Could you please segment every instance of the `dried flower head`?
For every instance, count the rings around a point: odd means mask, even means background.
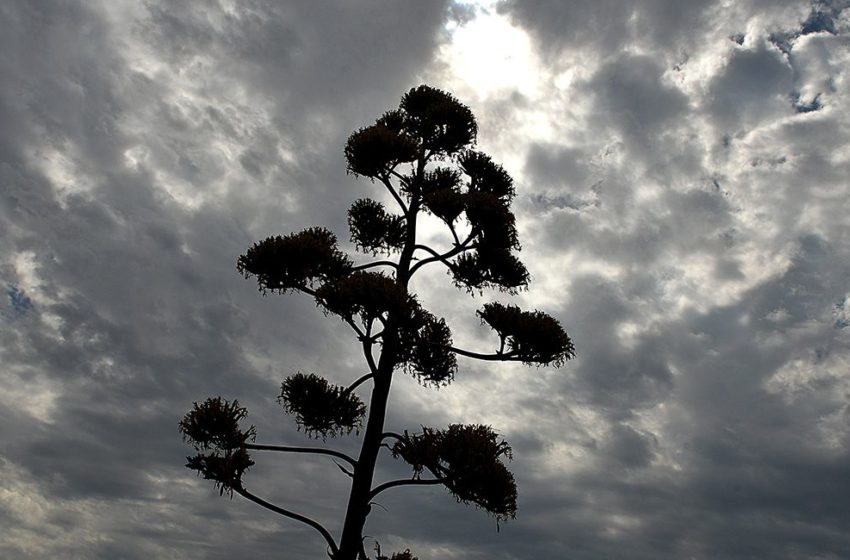
[[[246,278],[256,276],[260,291],[285,292],[304,286],[312,286],[318,282],[326,282],[346,275],[351,271],[353,264],[350,259],[337,248],[337,237],[325,228],[313,227],[285,236],[270,237],[253,245],[245,254],[239,257],[236,268]]]
[[[402,459],[413,467],[416,476],[427,470],[442,481],[459,502],[471,503],[486,510],[501,521],[515,517],[517,493],[514,477],[502,462],[502,458],[512,459],[511,448],[489,426],[453,424],[447,430],[436,430],[424,427],[421,434],[407,435],[393,446],[392,451],[394,457]]]
[[[477,314],[481,319],[482,324],[486,323],[498,333],[503,344],[523,362],[528,364],[561,366],[565,361],[575,357],[573,342],[557,320],[546,313],[536,310],[531,312],[523,311],[518,307],[512,305],[506,306],[496,302],[485,304]]]
[[[346,391],[344,387],[336,386],[314,373],[304,374],[299,372],[288,377],[282,384],[278,401],[283,407],[286,413],[294,415],[299,429],[303,429],[308,436],[327,438],[350,433],[361,426],[366,407],[356,394]]]

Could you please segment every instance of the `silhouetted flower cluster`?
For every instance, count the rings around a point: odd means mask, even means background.
[[[371,199],[359,199],[350,208],[348,214],[348,222],[352,240],[359,249],[376,254],[380,252],[390,252],[401,247],[404,243],[406,231],[403,217],[389,214],[381,203]]]
[[[239,406],[238,401],[229,402],[220,397],[206,399],[202,404],[193,403],[193,407],[178,424],[185,441],[189,442],[199,453],[193,457],[187,457],[187,467],[197,471],[204,479],[213,480],[222,495],[225,491],[232,495],[234,489],[242,489],[241,478],[244,472],[254,464],[243,445],[249,440],[254,441],[256,433],[254,425],[242,432],[239,427],[239,422],[247,416],[247,410]]]
[[[539,311],[527,312],[514,305],[506,306],[495,302],[485,304],[477,314],[481,319],[482,324],[486,323],[498,333],[503,346],[507,345],[508,351],[527,364],[554,365],[558,367],[575,355],[573,343],[558,321],[546,313]]]
[[[493,249],[514,249],[518,250],[520,246],[516,229],[515,218],[507,203],[493,194],[481,192],[471,192],[466,195],[466,212],[467,218],[474,231],[478,232],[478,244]]]
[[[436,192],[448,190],[453,191],[458,191],[461,183],[461,176],[458,170],[447,167],[438,167],[424,173],[420,184],[422,194],[427,195]]]
[[[494,163],[488,155],[468,149],[459,156],[458,161],[460,166],[469,177],[467,191],[464,195],[464,210],[474,238],[474,251],[464,253],[455,259],[451,272],[456,285],[471,291],[490,287],[513,293],[526,286],[529,280],[529,273],[523,264],[511,251],[520,249],[515,217],[510,208],[510,203],[515,193],[512,179],[502,167]]]
[[[501,520],[515,517],[517,493],[514,477],[502,462],[502,457],[512,458],[510,446],[497,435],[489,426],[453,424],[446,431],[423,427],[423,434],[409,435],[405,432],[405,438],[395,443],[392,449],[393,456],[402,459],[413,467],[417,477],[426,469],[442,481],[460,502],[476,504]]]
[[[316,291],[317,302],[327,311],[348,319],[358,315],[365,321],[377,318],[385,313],[403,310],[409,305],[410,295],[391,278],[380,273],[363,271],[357,271],[348,276],[325,284]]]
[[[480,290],[489,287],[510,293],[514,293],[528,285],[530,275],[520,260],[507,249],[483,245],[474,251],[460,255],[455,260],[451,271],[455,285],[465,288],[469,291]]]
[[[392,556],[388,557],[382,554],[380,546],[376,543],[375,549],[376,553],[376,560],[418,560],[418,558],[412,555],[410,549],[406,549],[405,551],[393,553]]]
[[[313,373],[307,375],[300,372],[288,377],[282,384],[278,400],[287,414],[294,414],[299,429],[303,429],[308,436],[327,438],[350,433],[361,426],[366,407],[358,396],[342,387],[331,384],[325,379]]]
[[[255,274],[261,291],[286,292],[305,286],[313,286],[317,282],[326,282],[344,276],[352,270],[353,262],[337,248],[337,237],[325,228],[313,227],[285,236],[274,236],[254,244],[247,252],[238,258],[237,269],[247,278]]]
[[[419,157],[424,157],[426,152],[430,156],[443,156],[455,153],[476,140],[477,124],[471,110],[449,94],[440,90],[422,85],[409,91],[403,96],[398,110],[387,112],[372,125],[359,130],[350,136],[345,147],[345,156],[349,172],[372,178],[385,178],[398,164],[415,161]]]
[[[356,175],[361,175],[372,178],[385,176],[390,170],[400,163],[414,161],[417,156],[417,144],[412,138],[391,128],[384,123],[379,122],[374,125],[358,130],[350,136],[345,147],[345,157],[348,163],[348,171]]]
[[[466,203],[465,195],[460,190],[460,174],[457,170],[445,167],[438,167],[431,171],[424,173],[421,183],[421,191],[424,208],[448,224],[452,225],[465,209]]]
[[[515,195],[513,180],[501,165],[494,163],[490,157],[484,153],[472,150],[467,150],[458,157],[458,162],[462,169],[470,178],[469,191],[491,194],[509,203]]]
[[[245,471],[255,464],[245,449],[241,448],[226,453],[206,454],[198,454],[193,457],[188,457],[186,467],[197,471],[205,479],[214,481],[214,487],[218,489],[220,496],[227,492],[231,497],[234,490],[243,490],[242,477]]]
[[[453,224],[465,209],[466,205],[465,195],[454,190],[448,189],[440,189],[424,194],[423,198],[424,206],[427,210],[448,224]]]
[[[452,344],[452,338],[451,331],[443,318],[438,319],[426,311],[428,315],[421,327],[412,338],[413,342],[410,352],[409,361],[409,372],[422,382],[427,382],[439,387],[448,384],[452,381],[457,370],[457,361],[454,352],[449,349]]]
[[[478,129],[476,120],[471,110],[449,93],[425,85],[421,85],[407,92],[401,99],[400,109],[404,117],[402,130],[421,141],[424,148],[434,154],[452,154],[475,141]]]
[[[397,344],[397,366],[402,366],[406,372],[414,376],[423,384],[429,383],[436,387],[447,385],[452,381],[457,369],[456,357],[450,349],[452,344],[451,331],[443,318],[439,319],[421,306],[414,296],[408,296],[407,305],[397,316],[398,339]]]

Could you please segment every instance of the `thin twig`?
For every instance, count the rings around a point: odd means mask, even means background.
[[[382,434],[382,439],[391,438],[393,438],[399,441],[406,441],[406,438],[400,434],[399,434],[395,432],[385,432],[383,433]]]
[[[354,473],[345,468],[341,465],[340,464],[335,462],[336,466],[345,474],[349,476],[350,478],[354,478]]]
[[[316,297],[316,291],[310,288],[303,284],[299,286],[297,286],[297,289],[305,293],[314,297]]]
[[[402,209],[404,215],[408,217],[409,209],[400,196],[392,184],[387,176],[380,177],[381,182],[382,182]],[[395,173],[394,170],[390,172]]]
[[[447,224],[452,235],[455,243],[457,245],[461,245],[461,243],[454,227],[452,223],[447,223]]]
[[[410,270],[410,277],[419,269],[428,264],[435,262],[441,262],[451,270],[454,270],[454,265],[448,259],[464,252],[471,250],[476,249],[477,245],[469,245],[464,244],[456,246],[450,250],[442,254],[438,253],[429,247],[424,245],[417,245],[415,248],[427,251],[434,256],[422,260],[416,263]]]
[[[378,372],[378,368],[373,356],[371,350],[373,343],[370,339],[363,339],[362,343],[364,356],[370,369],[371,375],[376,376]]]
[[[360,340],[367,338],[365,333],[354,323],[353,319],[348,317],[344,317],[343,320],[356,332]]]

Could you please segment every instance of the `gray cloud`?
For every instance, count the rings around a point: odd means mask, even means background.
[[[517,214],[533,288],[512,301],[557,314],[576,342],[579,357],[561,370],[482,366],[465,360],[456,384],[436,392],[399,377],[388,419],[394,430],[460,420],[488,422],[510,437],[520,494],[520,516],[497,531],[492,519],[435,488],[386,493],[367,528],[388,550],[410,547],[421,558],[840,558],[849,547],[846,470],[850,461],[848,285],[847,160],[847,3],[750,0],[720,10],[718,2],[501,2],[496,9],[527,34],[541,58],[539,91],[468,100],[480,120],[483,142],[497,136],[493,158],[519,160]],[[346,239],[345,209],[375,186],[346,176],[341,150],[347,135],[387,109],[423,75],[449,76],[440,50],[453,36],[444,24],[471,25],[486,9],[443,3],[144,3],[6,2],[0,9],[0,283],[5,291],[0,307],[0,481],[0,556],[16,558],[146,558],[315,557],[323,545],[310,530],[276,519],[246,501],[223,499],[181,466],[189,449],[180,442],[175,423],[192,402],[217,393],[247,405],[262,440],[272,443],[304,441],[273,401],[282,377],[300,368],[343,380],[360,373],[356,344],[339,321],[324,318],[309,300],[261,295],[235,272],[235,258],[255,240],[323,223]],[[260,494],[319,518],[338,531],[348,480],[323,459],[261,456],[248,481]],[[467,299],[437,270],[418,282],[423,300],[452,320],[457,340],[473,347],[492,343],[472,315],[482,299]],[[550,135],[521,125],[534,110],[547,110]],[[405,466],[387,460],[376,475],[382,480],[409,474]],[[337,444],[355,453],[352,437]]]
[[[728,61],[724,70],[718,74],[709,86],[708,103],[711,116],[718,125],[731,132],[737,132],[740,128],[748,129],[765,119],[775,119],[789,113],[790,109],[787,99],[792,88],[792,70],[777,50],[761,45],[757,50],[736,50]]]

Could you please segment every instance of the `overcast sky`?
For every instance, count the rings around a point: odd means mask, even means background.
[[[515,297],[487,293],[473,300],[436,269],[414,282],[424,304],[450,321],[459,347],[489,352],[494,340],[473,314],[483,301],[498,300],[547,311],[559,319],[575,341],[578,357],[559,370],[461,360],[456,383],[435,392],[400,374],[394,382],[387,427],[397,431],[457,422],[490,424],[512,443],[519,494],[518,518],[500,526],[483,512],[458,503],[441,487],[401,488],[382,494],[365,532],[387,552],[409,547],[422,560],[847,558],[850,536],[850,0],[557,0],[486,2],[336,0],[332,1],[6,0],[0,3],[0,372],[0,558],[130,559],[325,558],[319,534],[237,497],[230,501],[188,470],[176,423],[194,402],[218,394],[246,405],[263,444],[307,443],[274,401],[282,378],[296,371],[318,372],[342,384],[364,373],[357,343],[340,320],[324,317],[307,296],[263,296],[236,272],[236,258],[257,239],[324,224],[347,242],[346,209],[356,198],[384,195],[371,183],[346,175],[342,149],[348,134],[395,106],[408,88],[424,83],[451,91],[479,117],[479,147],[505,166],[518,183],[515,207],[531,289]],[[339,534],[349,481],[327,457],[259,455],[245,485],[275,503],[313,516]],[[376,477],[384,481],[410,472],[386,455]],[[353,437],[327,443],[353,453],[359,442]],[[422,237],[439,245],[447,240],[431,229]]]

